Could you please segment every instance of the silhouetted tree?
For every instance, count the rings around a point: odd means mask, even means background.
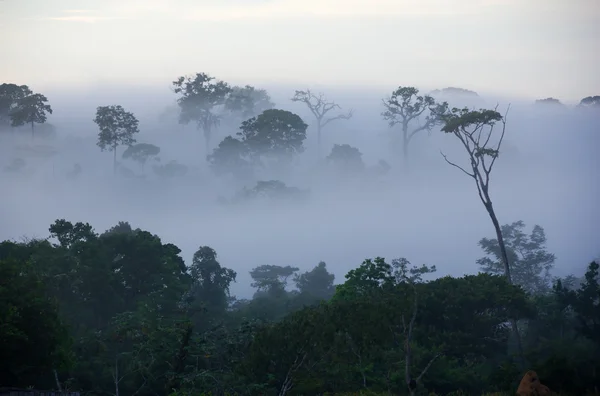
[[[489,192],[490,175],[500,152],[500,148],[506,131],[506,114],[504,117],[495,110],[484,110],[476,111],[465,108],[461,109],[453,108],[451,112],[443,116],[443,123],[442,132],[451,134],[458,139],[467,153],[470,165],[470,171],[448,160],[447,156],[441,153],[447,163],[457,168],[475,181],[479,197],[485,208],[493,224],[496,234],[500,252],[500,258],[504,268],[504,274],[509,283],[513,284],[507,249],[499,222],[497,218]],[[522,345],[516,321],[514,318],[511,323],[517,342],[523,366],[525,365]],[[495,144],[491,141],[495,126],[499,121],[502,125],[500,137]]]
[[[102,151],[108,150],[113,152],[113,171],[116,176],[117,162],[117,147],[120,145],[132,146],[136,141],[133,134],[139,133],[137,118],[130,112],[125,111],[123,107],[119,105],[112,105],[110,106],[101,106],[97,108],[96,116],[93,121],[97,124],[100,130],[97,144]]]
[[[383,100],[383,104],[386,109],[382,114],[383,118],[389,122],[389,126],[392,127],[399,124],[401,126],[403,154],[405,167],[408,167],[409,145],[413,137],[417,134],[423,131],[430,131],[436,125],[442,122],[442,116],[446,113],[448,106],[446,102],[439,104],[429,95],[419,95],[419,89],[412,87],[407,87],[399,86],[388,98]],[[424,123],[420,123],[420,117],[425,114]],[[414,122],[419,122],[419,125],[413,126]]]
[[[10,83],[4,83],[0,85],[0,125],[4,124],[7,125],[11,123],[11,114],[17,106],[19,101],[27,96],[34,94],[27,85],[18,85]]]
[[[206,153],[209,153],[213,129],[219,126],[220,122],[220,117],[215,111],[217,107],[225,104],[228,95],[232,90],[226,82],[220,81],[215,81],[215,78],[205,73],[197,73],[194,77],[179,77],[173,84],[175,93],[180,95],[178,99],[180,110],[179,122],[182,124],[187,124],[192,121],[196,122],[197,128],[203,130],[206,147]]]
[[[321,145],[321,139],[322,129],[330,123],[336,120],[345,119],[351,119],[353,112],[351,109],[348,113],[331,116],[327,116],[327,114],[336,109],[341,109],[341,107],[334,102],[327,100],[325,96],[320,92],[317,96],[308,89],[304,91],[295,90],[295,95],[291,100],[295,102],[302,102],[307,106],[317,121],[317,147],[319,159],[320,159]]]
[[[140,164],[143,172],[145,164],[149,158],[157,156],[160,152],[160,147],[151,144],[143,143],[140,143],[129,146],[123,153],[122,156],[123,159],[132,159]]]
[[[34,137],[34,128],[35,124],[42,124],[46,122],[47,118],[46,113],[52,114],[53,111],[50,105],[47,104],[48,100],[43,94],[32,93],[17,100],[16,105],[10,112],[11,121],[11,125],[15,127],[30,124],[32,133],[32,140]]]
[[[262,89],[257,89],[249,84],[243,87],[235,86],[232,88],[225,101],[225,108],[229,111],[242,117],[244,120],[259,114],[266,110],[274,108],[274,104],[266,90]]]

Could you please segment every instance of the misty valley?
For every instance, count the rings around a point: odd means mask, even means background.
[[[598,228],[600,95],[586,97],[573,107],[554,99],[497,98],[453,86],[428,92],[404,84],[385,92],[335,87],[303,89],[230,84],[205,72],[178,77],[167,87],[98,87],[95,92],[68,90],[40,93],[28,85],[0,84],[0,396],[36,389],[66,394],[127,396],[264,395],[600,395],[600,248]]]

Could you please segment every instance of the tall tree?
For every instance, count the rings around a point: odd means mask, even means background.
[[[213,129],[219,126],[221,117],[215,111],[217,107],[224,105],[228,95],[233,90],[226,82],[214,80],[215,78],[205,73],[196,73],[195,77],[187,76],[182,76],[173,82],[174,92],[179,95],[178,102],[180,109],[180,113],[179,120],[180,124],[187,124],[193,121],[197,123],[197,128],[203,130],[206,145],[205,149],[207,154],[209,153]]]
[[[143,173],[145,164],[151,157],[156,157],[160,152],[160,147],[151,144],[145,143],[140,143],[129,146],[123,153],[122,156],[123,159],[131,159],[139,163]]]
[[[237,275],[235,271],[221,266],[218,260],[216,251],[207,246],[202,246],[194,253],[192,265],[188,268],[193,282],[191,293],[195,305],[201,304],[208,314],[210,322],[226,312],[230,295],[229,291],[231,283],[235,281]]]
[[[34,130],[35,124],[42,124],[46,122],[47,118],[46,113],[52,114],[52,110],[51,105],[47,104],[48,100],[44,95],[36,93],[32,93],[17,100],[16,107],[10,112],[11,121],[11,125],[15,127],[30,124],[32,133],[32,140],[34,137]]]
[[[523,233],[525,225],[523,221],[518,221],[511,224],[503,225],[500,229],[506,245],[511,275],[514,283],[530,293],[542,293],[550,290],[552,281],[550,273],[555,260],[555,255],[546,251],[546,236],[543,228],[538,225],[534,226],[530,235]],[[480,246],[488,256],[478,259],[477,263],[485,273],[504,274],[504,268],[497,239],[482,238],[479,242]]]
[[[243,122],[238,133],[251,154],[256,159],[263,157],[269,157],[284,161],[289,159],[294,155],[303,152],[304,148],[303,143],[306,138],[306,130],[308,126],[304,122],[298,115],[288,111],[276,109],[271,109],[265,111],[259,115]]]
[[[500,152],[500,148],[506,131],[506,113],[504,117],[495,110],[481,110],[477,111],[466,108],[461,109],[453,108],[451,112],[443,115],[442,119],[444,123],[442,132],[454,135],[460,142],[467,153],[470,165],[470,171],[455,163],[450,161],[445,154],[441,153],[447,163],[463,172],[475,181],[479,197],[491,220],[495,230],[499,248],[501,261],[504,268],[504,275],[509,283],[513,284],[508,254],[501,227],[496,215],[489,192],[490,175]],[[523,366],[525,365],[519,330],[515,318],[511,323],[516,339]],[[491,140],[494,132],[494,128],[499,121],[502,125],[500,136],[495,143]]]
[[[335,288],[333,284],[335,278],[334,274],[329,273],[326,267],[326,263],[321,261],[320,263],[311,270],[295,276],[294,280],[299,291],[319,299],[326,300],[332,297],[335,292]]]
[[[317,146],[319,159],[320,159],[321,147],[321,141],[322,129],[331,122],[342,119],[350,119],[354,112],[351,110],[344,114],[338,114],[334,116],[327,116],[332,110],[341,109],[339,105],[334,102],[327,100],[323,93],[315,94],[308,89],[304,91],[300,90],[296,90],[294,95],[291,100],[294,102],[300,102],[305,104],[309,109],[317,121]]]
[[[4,83],[0,85],[0,126],[4,124],[8,125],[11,121],[11,114],[17,106],[18,102],[25,97],[34,94],[27,85],[18,85],[10,83]]]
[[[138,121],[133,113],[125,111],[123,107],[119,105],[113,105],[109,106],[101,106],[97,108],[96,116],[93,121],[97,124],[100,130],[97,144],[102,151],[108,150],[113,152],[113,168],[114,174],[116,174],[117,164],[117,146],[122,145],[130,146],[137,142],[133,135],[139,132]]]
[[[274,294],[285,291],[285,287],[287,286],[287,279],[295,274],[300,269],[296,267],[286,266],[285,267],[274,265],[261,265],[251,270],[250,275],[254,282],[250,285],[256,288],[260,291],[265,291]]]
[[[389,122],[390,127],[397,125],[401,125],[402,139],[402,148],[405,167],[409,166],[409,145],[414,136],[423,131],[430,131],[436,125],[442,122],[442,116],[446,113],[448,106],[446,102],[441,103],[437,103],[433,97],[428,95],[419,95],[419,90],[414,87],[407,87],[401,86],[392,92],[391,96],[383,100],[383,104],[386,109],[382,114],[383,118]],[[425,115],[424,123],[421,123],[420,117]],[[416,121],[419,125],[413,125]]]
[[[570,290],[563,285],[562,281],[559,280],[555,288],[555,292],[560,301],[566,304],[570,305],[575,314],[578,324],[577,328],[580,333],[600,347],[600,264],[595,261],[589,264],[584,279],[578,290]]]
[[[249,85],[243,86],[245,87],[233,86],[225,101],[225,108],[229,111],[242,117],[244,120],[257,115],[266,110],[271,109],[275,106],[266,90],[262,89],[258,89]]]

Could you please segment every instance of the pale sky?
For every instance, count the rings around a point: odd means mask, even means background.
[[[234,83],[285,83],[386,87],[390,90],[399,85],[413,85],[424,88],[441,88],[450,86],[537,98],[552,96],[565,101],[576,101],[587,95],[600,95],[600,0],[0,0],[0,82],[13,82],[37,87],[56,86],[79,87],[103,83],[168,84],[178,76],[202,71]]]

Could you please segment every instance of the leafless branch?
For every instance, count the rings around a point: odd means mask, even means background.
[[[468,172],[465,169],[458,165],[448,160],[446,155],[441,151],[440,152],[441,154],[447,163],[459,169],[467,175],[473,178],[475,178],[475,175]]]

